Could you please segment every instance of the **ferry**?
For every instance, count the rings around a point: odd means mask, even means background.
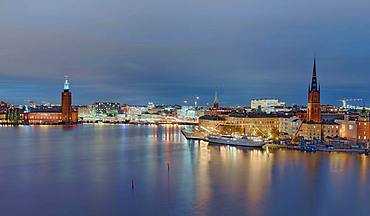
[[[223,136],[215,135],[209,135],[208,137],[207,135],[208,142],[211,144],[217,144],[228,145],[237,146],[252,147],[259,148],[266,144],[267,142],[262,139],[264,138],[260,137],[255,137],[239,136],[221,135]]]

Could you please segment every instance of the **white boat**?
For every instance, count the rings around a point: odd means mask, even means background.
[[[209,143],[212,144],[219,144],[236,146],[255,147],[261,147],[267,143],[267,142],[264,141],[262,137],[253,137],[241,136],[237,136],[221,135],[223,136],[215,135],[209,135],[207,138]]]

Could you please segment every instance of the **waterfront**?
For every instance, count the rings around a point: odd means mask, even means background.
[[[205,142],[189,142],[181,135],[181,126],[169,125],[164,126],[150,125],[143,126],[137,125],[80,125],[72,127],[54,127],[42,126],[8,127],[0,128],[0,207],[2,215],[150,215],[158,214],[165,215],[329,215],[368,215],[370,195],[370,158],[363,155],[339,153],[304,153],[297,151],[285,150],[263,151],[215,145],[209,145]],[[131,189],[131,179],[135,180],[135,190]],[[169,172],[166,164],[170,166]]]

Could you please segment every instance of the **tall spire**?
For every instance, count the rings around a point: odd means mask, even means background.
[[[217,91],[215,91],[214,103],[218,103],[218,98]]]
[[[219,108],[219,104],[218,99],[217,91],[215,91],[215,96],[213,106],[213,108],[217,110]]]
[[[312,79],[311,87],[311,91],[318,91],[317,77],[316,66],[316,58],[314,58],[313,70]]]

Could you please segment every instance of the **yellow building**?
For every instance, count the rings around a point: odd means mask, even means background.
[[[308,122],[304,122],[301,127],[299,131],[298,136],[302,137],[306,140],[323,140],[335,138],[339,138],[339,125],[335,123],[322,123]]]

